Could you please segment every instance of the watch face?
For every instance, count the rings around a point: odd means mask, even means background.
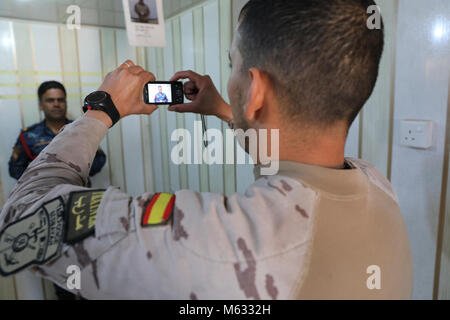
[[[87,98],[87,100],[89,103],[93,103],[93,104],[101,102],[105,99],[107,98],[107,97],[106,93],[101,91],[91,93]]]

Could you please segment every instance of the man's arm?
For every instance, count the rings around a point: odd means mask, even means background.
[[[107,131],[112,125],[112,121],[106,113],[99,111],[89,110],[82,120],[70,125],[74,127],[84,127],[72,133],[74,136],[81,135],[86,143],[81,143],[78,138],[58,143],[61,139],[60,135],[56,136],[46,149],[30,164],[23,177],[11,192],[8,203],[13,204],[15,199],[19,198],[32,189],[38,190],[42,188],[48,191],[60,184],[67,184],[83,186],[87,183],[90,169],[89,164],[93,162],[94,156],[98,149],[100,143]],[[134,114],[151,114],[158,108],[144,103],[142,95],[144,84],[155,79],[154,75],[137,66],[131,61],[128,61],[108,75],[99,90],[108,92],[122,118]],[[93,125],[98,121],[103,122],[103,127]],[[39,195],[45,195],[41,189]],[[66,136],[63,129],[62,137]],[[55,168],[61,169],[58,171],[52,170]]]
[[[108,128],[112,126],[112,121],[105,112],[91,110],[81,119],[67,126],[29,166],[13,189],[0,215],[0,231],[9,224],[18,220],[25,215],[30,214],[44,205],[45,201],[53,200],[61,195],[66,202],[70,192],[82,189],[88,183],[89,166],[92,162],[100,144],[107,132]],[[151,73],[146,72],[140,67],[128,68],[127,64],[123,64],[120,68],[109,74],[99,89],[110,94],[122,118],[132,114],[151,114],[157,107],[147,105],[143,102],[142,91],[145,83],[155,79]]]
[[[167,206],[167,196],[158,204],[155,195],[149,194],[134,198],[116,188],[110,187],[105,192],[82,187],[88,182],[89,165],[112,122],[104,112],[90,110],[84,117],[67,126],[31,164],[12,192],[0,216],[0,267],[17,263],[27,267],[29,255],[18,255],[16,251],[36,254],[31,270],[50,280],[87,298],[100,299],[134,298],[139,299],[209,299],[263,299],[288,297],[296,280],[298,266],[303,262],[305,240],[296,234],[307,235],[302,231],[307,225],[285,198],[276,197],[272,185],[277,185],[279,189],[287,183],[296,202],[299,191],[310,192],[300,184],[286,178],[282,181],[259,180],[259,185],[249,189],[245,195],[234,195],[228,199],[221,195],[206,193],[201,194],[186,190],[177,193],[171,220],[165,215],[171,208]],[[142,87],[154,77],[144,73],[143,69],[122,67],[109,76],[100,90],[109,92],[121,115],[148,114],[157,108],[142,103]],[[26,219],[35,213],[56,217],[62,210],[63,224],[47,224],[45,219],[26,224]],[[282,252],[273,252],[273,234],[278,234],[280,243],[288,243],[284,236],[295,234],[295,243],[289,251],[283,244]],[[65,240],[61,250],[56,250],[54,245],[63,229],[73,241]],[[95,233],[81,239],[76,234],[95,223]],[[76,284],[74,270],[80,269],[80,287],[68,288],[67,283]],[[48,237],[35,227],[40,224],[53,231]],[[274,216],[267,206],[269,202],[281,212]],[[24,241],[23,233],[34,232],[30,238],[33,243]],[[154,224],[155,217],[164,217],[162,224]],[[59,255],[46,257],[49,248]],[[286,266],[293,266],[291,272],[280,271]],[[44,246],[46,250],[31,251]]]
[[[22,176],[28,166],[30,162],[30,160],[26,154],[26,153],[20,141],[20,138],[18,138],[16,143],[14,147],[13,148],[13,152],[9,161],[9,173],[11,177],[16,179],[17,180]]]
[[[202,76],[192,71],[182,71],[176,73],[169,81],[177,81],[181,79],[189,79],[189,81],[184,84],[184,90],[186,98],[193,102],[182,104],[169,106],[168,110],[183,113],[190,112],[205,115],[215,116],[228,123],[232,120],[233,116],[230,106],[221,96],[217,90],[212,80],[209,76]]]
[[[67,126],[30,165],[11,193],[0,215],[0,247],[2,251],[0,258],[0,271],[7,273],[30,267],[32,271],[75,293],[80,293],[87,298],[154,298],[189,297],[195,295],[191,281],[201,282],[201,273],[192,281],[191,272],[203,273],[200,269],[192,269],[184,264],[200,265],[197,257],[184,249],[181,241],[194,238],[196,233],[192,226],[187,232],[183,225],[189,219],[181,209],[173,213],[173,223],[151,227],[141,227],[144,211],[148,211],[153,195],[148,194],[134,199],[117,188],[110,188],[104,192],[85,188],[88,179],[89,167],[99,146],[113,121],[102,111],[89,111],[85,116]],[[116,71],[108,77],[100,90],[109,92],[121,115],[138,114],[149,114],[157,108],[143,104],[141,91],[144,85],[153,78],[138,68],[129,70],[122,66],[122,71]],[[70,274],[69,267],[79,267],[81,284],[79,288],[66,287]],[[94,222],[95,233],[82,239],[75,236]],[[214,200],[221,208],[221,216],[229,215],[223,207],[223,196],[217,195]],[[209,270],[218,270],[215,263],[202,258]],[[135,91],[123,96],[114,92],[135,87]],[[224,264],[220,268],[233,275],[232,264]],[[23,246],[22,235],[29,233],[29,246]],[[239,292],[239,284],[229,282],[235,292]],[[187,197],[201,204],[197,196],[191,194]],[[27,218],[38,216],[35,220],[28,223]],[[63,232],[66,238],[60,249]],[[173,264],[174,256],[180,263]],[[61,225],[58,216],[64,220]],[[140,81],[132,81],[136,76]],[[50,247],[52,254],[47,256]],[[188,252],[191,258],[185,259]],[[231,292],[225,289],[224,294]],[[199,211],[197,206],[193,211]]]
[[[67,220],[61,224],[59,220],[66,217],[65,213],[60,215],[61,208],[65,208],[73,192],[83,191],[89,193],[94,191],[83,187],[88,183],[89,166],[92,162],[100,144],[113,122],[108,115],[100,111],[89,111],[84,117],[67,126],[29,166],[12,191],[0,215],[0,245],[2,252],[0,259],[0,271],[6,274],[34,264],[43,264],[56,259],[57,248],[62,241],[61,235],[68,224]],[[108,75],[100,90],[109,92],[122,118],[132,114],[151,114],[157,107],[144,104],[142,96],[142,89],[147,82],[155,79],[153,75],[138,67],[128,68],[125,63],[119,69]],[[10,251],[15,232],[20,230],[19,239],[21,234],[29,233],[30,246],[17,248]],[[77,229],[81,228],[88,223],[91,227],[95,220],[95,215],[86,221],[86,217],[77,217],[76,224]],[[104,250],[111,247],[113,236],[98,244]],[[128,208],[121,207],[117,210],[124,209],[126,215]],[[81,206],[84,202],[80,200],[77,205]],[[42,251],[43,245],[48,248]],[[67,251],[68,246],[63,244]],[[79,258],[82,265],[83,259]],[[52,254],[47,256],[50,250]],[[97,231],[100,235],[102,230]]]
[[[3,228],[44,208],[51,213],[55,213],[54,204],[61,197],[64,222],[61,226],[53,225],[51,235],[66,232],[73,241],[66,241],[56,255],[43,263],[34,263],[30,270],[66,289],[90,299],[268,299],[275,295],[266,290],[268,278],[277,285],[275,296],[288,298],[304,257],[305,239],[296,234],[307,235],[305,219],[297,220],[298,214],[288,197],[306,199],[314,192],[287,178],[272,180],[262,179],[244,195],[234,195],[226,198],[222,195],[184,190],[178,192],[172,209],[163,198],[159,204],[152,193],[135,198],[116,188],[110,187],[105,192],[84,188],[89,170],[88,163],[93,159],[99,144],[107,133],[108,121],[103,112],[93,112],[67,126],[50,144],[29,167],[11,194],[0,217],[0,267],[13,263],[28,267],[22,256],[4,248],[13,243],[21,251],[20,235],[31,233],[28,244],[32,246],[51,247],[43,231],[36,239],[32,224],[15,224],[15,233]],[[292,250],[271,248],[275,233],[280,243],[284,243],[284,236],[295,234],[299,245],[292,245]],[[76,232],[83,231],[92,222],[95,226],[95,233],[79,240]],[[167,210],[172,216],[161,224],[149,224],[153,217],[165,215]],[[277,197],[272,186],[280,190],[283,186],[291,191],[287,196]],[[277,215],[269,213],[268,202],[280,211]],[[80,281],[80,287],[73,286],[77,268]],[[2,241],[5,229],[9,239]],[[291,266],[290,272],[285,272],[286,265]],[[313,209],[302,204],[305,211]],[[8,261],[2,262],[5,253]],[[280,230],[289,230],[279,235]]]

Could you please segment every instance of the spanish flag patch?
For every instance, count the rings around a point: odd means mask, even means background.
[[[166,223],[170,218],[173,211],[174,206],[175,202],[175,195],[166,193],[156,193],[146,207],[143,213],[141,223],[142,227],[148,227],[161,225]]]

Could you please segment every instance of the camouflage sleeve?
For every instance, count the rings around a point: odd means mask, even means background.
[[[20,178],[26,169],[30,162],[30,160],[26,154],[24,149],[20,141],[20,138],[18,138],[14,147],[13,148],[13,152],[10,159],[8,164],[9,166],[9,173],[11,177],[16,179],[17,180]]]
[[[183,190],[176,193],[176,199],[171,219],[160,225],[146,226],[144,222],[149,208],[157,195],[147,194],[134,198],[116,188],[109,188],[104,194],[99,207],[95,227],[95,234],[70,246],[66,245],[61,256],[47,264],[33,267],[33,271],[64,288],[89,299],[285,299],[290,298],[298,283],[309,247],[310,227],[314,194],[304,191],[307,200],[303,201],[301,209],[289,201],[282,203],[273,188],[277,188],[289,198],[289,190],[298,198],[297,190],[302,187],[285,178],[282,182],[261,180],[244,195],[236,194],[228,198],[221,195]],[[71,270],[79,268],[79,287]],[[267,205],[277,207],[277,215],[271,213]]]
[[[99,148],[93,161],[93,163],[91,167],[89,175],[92,177],[93,176],[100,172],[104,166],[106,162],[106,155],[102,149],[100,148]]]
[[[22,264],[32,271],[66,289],[90,299],[283,299],[291,297],[301,275],[309,247],[313,209],[316,193],[290,178],[259,179],[244,195],[236,194],[228,198],[221,195],[184,190],[177,192],[172,210],[167,211],[168,196],[148,194],[135,198],[113,186],[104,191],[85,189],[90,163],[108,128],[91,118],[83,118],[68,126],[30,166],[12,192],[0,216],[0,267]],[[36,213],[53,217],[54,223],[47,223],[54,231],[47,240],[36,228],[39,221],[24,223]],[[65,228],[64,244],[58,243],[61,229],[58,216],[63,216]],[[86,237],[78,237],[78,233],[94,225],[96,231]],[[45,250],[39,250],[39,241],[46,243]],[[8,229],[14,221],[17,230]],[[30,236],[24,234],[35,230]]]

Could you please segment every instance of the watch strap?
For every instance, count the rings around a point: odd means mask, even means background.
[[[121,116],[114,104],[110,95],[106,92],[101,91],[99,92],[95,92],[86,97],[84,103],[83,110],[85,113],[90,110],[96,110],[105,112],[111,119],[113,124],[111,125],[113,126],[120,120]],[[93,94],[97,94],[101,92],[104,96],[104,98],[100,100],[96,100],[92,101],[90,98]]]

